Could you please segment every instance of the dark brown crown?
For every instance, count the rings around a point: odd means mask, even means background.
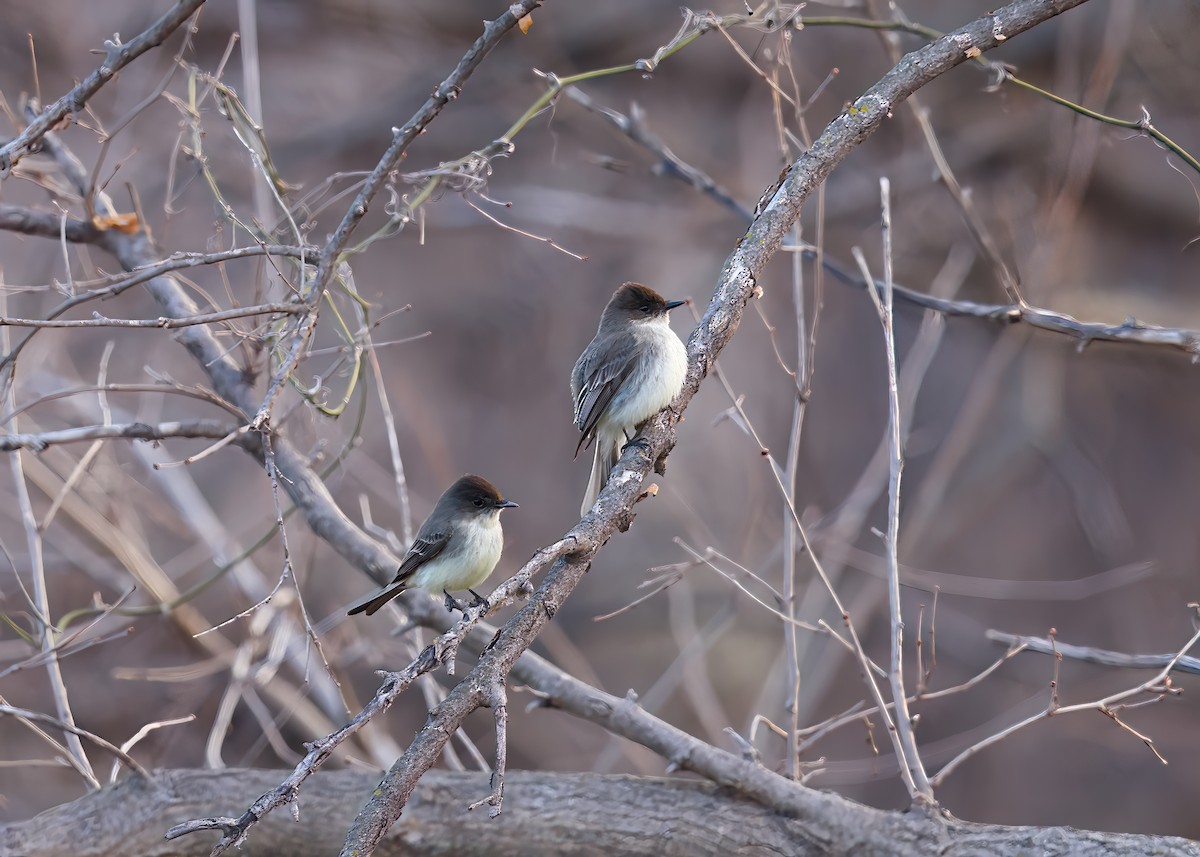
[[[668,301],[652,288],[638,283],[628,282],[617,288],[605,309],[605,316],[616,314],[631,318],[652,318],[666,312],[679,303]]]
[[[469,474],[457,480],[443,495],[438,504],[450,503],[459,508],[468,508],[491,509],[512,507],[516,505],[506,500],[491,482],[480,476]]]

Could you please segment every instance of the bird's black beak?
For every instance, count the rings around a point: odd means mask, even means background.
[[[679,299],[675,301],[670,301],[665,304],[665,309],[668,311],[683,305],[687,302]]]
[[[518,508],[518,504],[509,500],[504,500],[495,505],[497,509]]]

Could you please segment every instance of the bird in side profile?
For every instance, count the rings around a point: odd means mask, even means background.
[[[604,310],[595,336],[580,356],[572,372],[571,387],[574,404],[574,422],[582,434],[575,455],[595,441],[595,453],[591,474],[581,509],[581,516],[590,510],[627,442],[635,437],[641,425],[676,398],[682,388],[687,368],[687,353],[682,342],[669,326],[669,311],[685,302],[667,300],[646,285],[629,282],[617,288]]]
[[[465,610],[464,606],[450,595],[450,590],[467,590],[473,597],[472,606],[487,605],[487,600],[474,591],[493,571],[502,554],[503,538],[500,514],[503,509],[518,507],[516,503],[505,499],[491,482],[477,475],[464,475],[444,492],[419,530],[391,583],[380,592],[357,604],[347,612],[352,615],[364,612],[369,616],[406,589],[419,588],[432,593],[443,592],[448,610]]]

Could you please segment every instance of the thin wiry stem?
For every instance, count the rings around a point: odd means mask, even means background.
[[[51,693],[58,717],[56,722],[61,723],[65,733],[64,740],[73,764],[93,790],[101,787],[84,749],[79,734],[76,730],[69,697],[59,662],[56,633],[52,623],[43,558],[43,540],[34,512],[20,452],[16,452],[9,460],[17,508],[25,533],[33,587],[31,606],[35,615],[34,637],[43,656]],[[15,365],[0,371],[0,383],[3,387],[2,399],[10,412],[15,408]],[[0,346],[7,349],[9,342],[8,330],[0,327]]]
[[[874,290],[869,291],[878,313],[884,333],[887,367],[889,419],[888,441],[889,453],[888,525],[885,540],[888,571],[888,595],[891,635],[889,679],[895,710],[895,724],[900,747],[899,760],[907,769],[906,783],[914,800],[933,803],[933,793],[920,756],[908,707],[903,675],[903,623],[898,555],[901,481],[904,462],[893,309],[890,181],[885,177],[880,179],[885,293],[882,302]],[[865,279],[870,279],[863,259],[859,256]]]
[[[238,427],[214,420],[191,420],[166,422],[152,425],[143,423],[105,424],[27,434],[14,434],[0,435],[0,452],[12,452],[23,449],[39,452],[52,445],[76,442],[121,438],[152,441],[174,438],[223,438],[236,431]]]
[[[0,316],[0,326],[71,329],[84,328],[167,329],[176,329],[189,326],[224,322],[229,320],[254,316],[280,314],[300,314],[309,312],[309,307],[293,302],[288,302],[229,309],[216,312],[199,314],[184,318],[162,317],[151,319],[121,319],[105,317],[97,314],[91,319],[66,320],[62,319],[35,319]]]
[[[395,421],[387,393],[382,370],[376,350],[376,346],[368,337],[365,350],[375,381],[375,388],[379,401],[387,437],[395,487],[400,511],[402,541],[406,547],[412,544],[414,536],[412,512],[405,470],[399,447]]]
[[[1200,173],[1200,161],[1152,125],[1149,114],[1144,109],[1141,118],[1134,120],[1123,119],[1092,110],[1034,85],[1019,77],[1004,65],[977,55],[970,58],[977,64],[995,75],[998,82],[1011,84],[1093,120],[1120,128],[1135,130],[1151,138],[1164,148],[1172,152],[1193,170]],[[896,32],[905,32],[920,36],[930,41],[942,38],[944,34],[933,28],[907,21],[897,20],[876,20],[844,16],[796,17],[792,23],[799,28],[805,28],[825,26],[840,26]]]
[[[106,56],[104,62],[69,92],[49,106],[13,140],[0,147],[0,179],[8,174],[15,163],[35,149],[40,140],[62,120],[82,111],[88,100],[119,71],[145,52],[159,45],[202,6],[205,0],[180,0],[149,28],[127,43],[110,40],[105,41]]]
[[[82,738],[110,753],[132,771],[149,780],[152,775],[125,751],[99,736],[76,726],[72,720],[66,720],[35,711],[3,704],[0,708],[0,714],[6,714],[27,720],[45,723],[63,731],[77,742]],[[100,786],[97,782],[94,787],[99,790]],[[90,764],[87,769],[91,771]]]

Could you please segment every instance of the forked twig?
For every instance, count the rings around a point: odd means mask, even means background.
[[[1067,705],[1059,705],[1057,693],[1057,667],[1059,659],[1055,660],[1056,676],[1050,702],[1045,709],[1005,728],[967,748],[940,769],[930,782],[935,789],[961,764],[981,751],[1003,740],[1012,734],[1038,721],[1080,711],[1097,711],[1108,717],[1119,726],[1142,740],[1161,762],[1167,762],[1158,751],[1150,738],[1135,730],[1120,719],[1120,711],[1134,705],[1157,701],[1168,695],[1176,695],[1182,691],[1171,683],[1170,676],[1176,665],[1200,639],[1200,630],[1197,630],[1183,647],[1150,679],[1136,686],[1090,702]],[[1125,701],[1145,694],[1154,694],[1151,699],[1131,704]]]

